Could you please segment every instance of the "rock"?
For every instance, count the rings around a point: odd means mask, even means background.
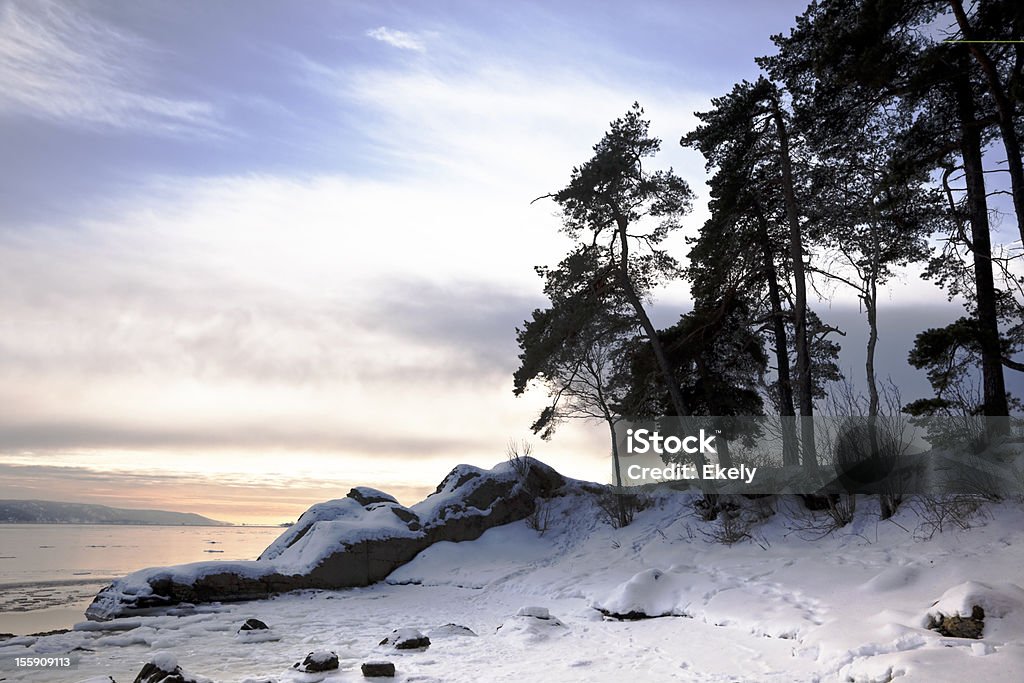
[[[157,653],[143,666],[133,683],[205,683],[208,679],[196,677],[183,672],[174,656],[168,653]]]
[[[386,493],[370,487],[355,487],[350,490],[346,497],[356,500],[361,505],[365,507],[375,503],[398,503],[397,499]]]
[[[604,599],[591,605],[605,616],[620,620],[636,620],[650,618],[672,616],[686,616],[679,606],[689,601],[681,598],[686,593],[688,582],[686,577],[676,572],[666,572],[654,567],[642,571],[618,586]]]
[[[547,620],[551,618],[548,608],[542,607],[537,607],[521,607],[517,612],[516,616],[523,617],[532,617],[544,620]]]
[[[335,670],[339,669],[339,659],[337,654],[331,651],[320,650],[308,653],[302,662],[294,664],[292,667],[303,673],[316,673]]]
[[[417,629],[409,628],[403,628],[393,631],[391,635],[383,639],[379,644],[383,646],[388,645],[400,650],[425,649],[429,647],[430,643],[430,639]]]
[[[64,634],[70,632],[70,629],[56,629],[52,630],[32,633],[28,634],[27,637],[44,637]]]
[[[970,617],[963,617],[958,615],[948,616],[940,614],[930,616],[928,628],[937,631],[943,636],[959,638],[980,639],[983,634],[985,613],[981,606],[973,605]]]
[[[395,677],[395,665],[390,662],[379,660],[364,662],[361,666],[362,675],[367,678],[376,677]]]
[[[508,619],[498,627],[496,633],[504,637],[521,637],[530,642],[535,642],[563,635],[569,631],[564,623],[554,616],[550,614],[546,608],[528,607],[519,610],[518,614]]]
[[[280,636],[262,621],[254,618],[251,618],[246,620],[239,629],[236,635],[236,639],[240,642],[251,644],[268,642],[272,642],[280,640]]]
[[[239,632],[246,631],[265,630],[269,627],[259,619],[251,618],[245,621],[239,629]]]
[[[162,568],[145,569],[118,580],[100,591],[86,611],[88,620],[99,621],[163,611],[176,605],[265,599],[275,594],[302,589],[338,589],[365,586],[380,581],[435,542],[474,540],[491,528],[526,518],[535,510],[537,497],[554,497],[567,481],[551,467],[530,458],[522,475],[506,462],[488,471],[466,465],[457,466],[425,500],[407,509],[389,495],[363,486],[352,489],[346,497],[312,506],[253,562],[212,561]]]
[[[452,623],[448,623],[431,630],[429,635],[432,637],[464,636],[469,637],[478,637],[478,634],[469,628],[464,626]]]
[[[116,683],[115,679],[111,676],[96,676],[98,677],[93,677],[76,682],[78,683]]]

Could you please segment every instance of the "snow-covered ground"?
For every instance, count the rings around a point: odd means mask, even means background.
[[[891,521],[879,522],[876,509],[864,498],[853,524],[821,539],[806,531],[807,515],[796,500],[775,500],[776,513],[752,530],[755,541],[726,546],[705,536],[714,526],[694,514],[689,494],[660,495],[630,526],[616,530],[605,524],[589,496],[571,495],[553,501],[550,528],[542,538],[523,521],[492,529],[474,542],[436,544],[393,573],[386,583],[359,589],[291,593],[271,600],[206,606],[165,615],[82,623],[65,635],[0,642],[0,681],[74,681],[109,675],[121,683],[133,680],[145,661],[171,653],[184,671],[218,681],[340,682],[363,680],[360,663],[385,659],[395,664],[399,681],[903,681],[1024,681],[1024,508],[1017,502],[988,505],[968,530],[948,530],[921,541],[921,520],[908,505]],[[975,603],[985,609],[985,630],[981,640],[949,638],[927,629],[930,613],[969,615]],[[16,656],[56,655],[70,652],[81,659],[75,671],[12,669],[8,663]],[[291,667],[316,649],[336,652],[341,669],[325,673],[300,673]],[[428,649],[400,650],[378,643],[400,628],[417,628],[432,639]],[[623,622],[604,617],[597,607],[618,614],[641,611],[669,616]],[[263,620],[271,629],[235,635],[247,618]]]

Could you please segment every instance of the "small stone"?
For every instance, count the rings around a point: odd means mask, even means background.
[[[267,630],[268,626],[263,621],[254,618],[250,618],[245,621],[239,629],[239,632],[246,631]]]
[[[429,635],[434,637],[453,636],[461,636],[476,637],[479,635],[471,629],[462,625],[452,623],[448,623],[431,630]]]
[[[189,675],[183,672],[181,668],[177,666],[173,659],[166,659],[163,661],[152,661],[144,665],[135,679],[133,683],[196,683],[196,679]]]
[[[368,661],[361,664],[361,669],[363,676],[367,678],[380,677],[394,677],[396,672],[394,663],[386,661]]]
[[[294,664],[293,668],[305,673],[316,673],[335,670],[339,669],[339,659],[336,653],[329,651],[315,651],[309,653],[302,662]]]
[[[391,635],[380,641],[379,645],[390,645],[397,649],[402,650],[425,649],[430,646],[430,639],[421,632],[416,629],[410,628],[404,628],[393,631]]]

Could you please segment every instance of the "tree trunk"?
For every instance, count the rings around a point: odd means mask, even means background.
[[[628,523],[624,497],[625,493],[623,488],[620,464],[620,459],[615,429],[615,421],[611,419],[607,419],[611,435],[612,452],[615,488],[616,511],[618,518],[619,528],[625,527]]]
[[[810,472],[817,472],[817,463],[813,420],[813,388],[806,318],[807,304],[802,238],[796,202],[790,155],[789,137],[776,90],[770,94],[770,103],[778,137],[783,194],[790,235],[790,253],[793,268],[795,305],[794,316],[796,353],[797,357],[796,365],[801,421],[801,437],[804,468]]]
[[[1015,107],[1008,97],[999,76],[996,66],[981,45],[971,44],[967,47],[984,74],[988,90],[995,104],[999,129],[1007,157],[1007,167],[1011,182],[1011,192],[1020,238],[1024,243],[1024,162],[1022,156],[1020,140],[1015,127]],[[962,0],[949,0],[964,39],[969,40],[975,39],[974,33],[964,10]]]
[[[879,250],[877,228],[872,228],[872,254],[869,273],[862,299],[865,305],[869,331],[866,352],[866,361],[865,366],[867,383],[869,394],[869,403],[868,416],[874,419],[879,413],[879,397],[875,367],[875,355],[878,338],[877,315],[877,291],[879,264]]]
[[[723,468],[731,468],[733,464],[730,451],[729,442],[724,433],[726,430],[722,428],[721,432],[715,436],[715,446],[717,450],[717,456],[718,464]]]
[[[613,462],[614,484],[618,490],[623,488],[617,437],[615,429],[615,422],[612,418],[607,420],[611,435],[612,455]]]
[[[976,119],[972,88],[962,70],[955,83],[958,114],[960,121],[960,141],[967,192],[968,217],[970,225],[976,287],[976,300],[979,328],[985,416],[1008,416],[1008,407],[1002,366],[994,281],[991,254],[990,231],[983,168],[980,124]]]
[[[620,255],[618,272],[621,286],[641,325],[650,342],[658,367],[667,386],[671,402],[678,416],[682,417],[690,414],[678,386],[676,377],[665,353],[656,329],[647,314],[630,278],[628,264],[629,248],[627,231],[628,225],[626,219],[617,213],[615,217],[620,244]],[[699,472],[707,460],[698,452],[694,456]]]
[[[794,421],[788,418],[795,418],[787,340],[778,282],[778,277],[774,262],[773,250],[767,228],[767,221],[759,204],[754,207],[757,213],[758,235],[763,256],[773,323],[773,331],[779,388],[780,412],[782,418],[783,466],[799,466],[799,458]]]

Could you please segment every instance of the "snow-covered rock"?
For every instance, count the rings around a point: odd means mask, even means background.
[[[178,664],[176,657],[169,652],[157,652],[151,656],[149,662],[145,664],[135,679],[135,683],[212,683],[210,679],[185,673]]]
[[[527,642],[534,642],[548,639],[554,636],[564,635],[568,630],[563,622],[551,614],[547,608],[531,606],[520,608],[515,616],[507,620],[498,627],[497,633],[504,637],[517,638]]]
[[[429,647],[431,641],[428,637],[418,630],[413,628],[401,628],[394,631],[387,637],[378,643],[383,646],[390,646],[400,650],[425,649]]]
[[[1024,627],[1024,589],[1014,584],[1009,583],[995,586],[975,581],[966,581],[948,590],[929,609],[922,621],[925,627],[951,637],[979,639],[984,636],[986,620],[1002,620],[1010,617]]]
[[[649,618],[673,615],[685,615],[684,606],[685,602],[681,596],[684,592],[685,584],[680,575],[653,568],[642,571],[615,588],[607,598],[597,603],[593,606],[607,616],[626,620]]]
[[[453,623],[448,623],[433,629],[429,632],[429,637],[433,638],[456,637],[478,637],[478,634],[468,627]]]
[[[531,606],[525,606],[518,609],[516,616],[521,617],[532,617],[545,620],[550,619],[551,617],[549,609],[545,607]]]
[[[564,487],[566,480],[553,469],[530,458],[524,476],[507,462],[488,470],[465,465],[457,466],[425,500],[408,509],[383,492],[365,487],[353,488],[346,497],[314,505],[254,561],[204,562],[141,570],[118,580],[100,592],[85,613],[90,620],[107,620],[124,616],[150,614],[180,603],[224,602],[257,599],[297,589],[335,589],[370,585],[381,580],[435,542],[474,540],[490,528],[522,519],[534,511],[537,496],[551,497]]]
[[[339,658],[336,652],[324,650],[319,650],[308,653],[302,662],[294,663],[293,668],[304,673],[318,673],[335,670],[339,668]]]
[[[276,642],[282,638],[272,629],[259,619],[249,618],[242,625],[238,630],[236,634],[236,641],[244,643],[255,643]]]

